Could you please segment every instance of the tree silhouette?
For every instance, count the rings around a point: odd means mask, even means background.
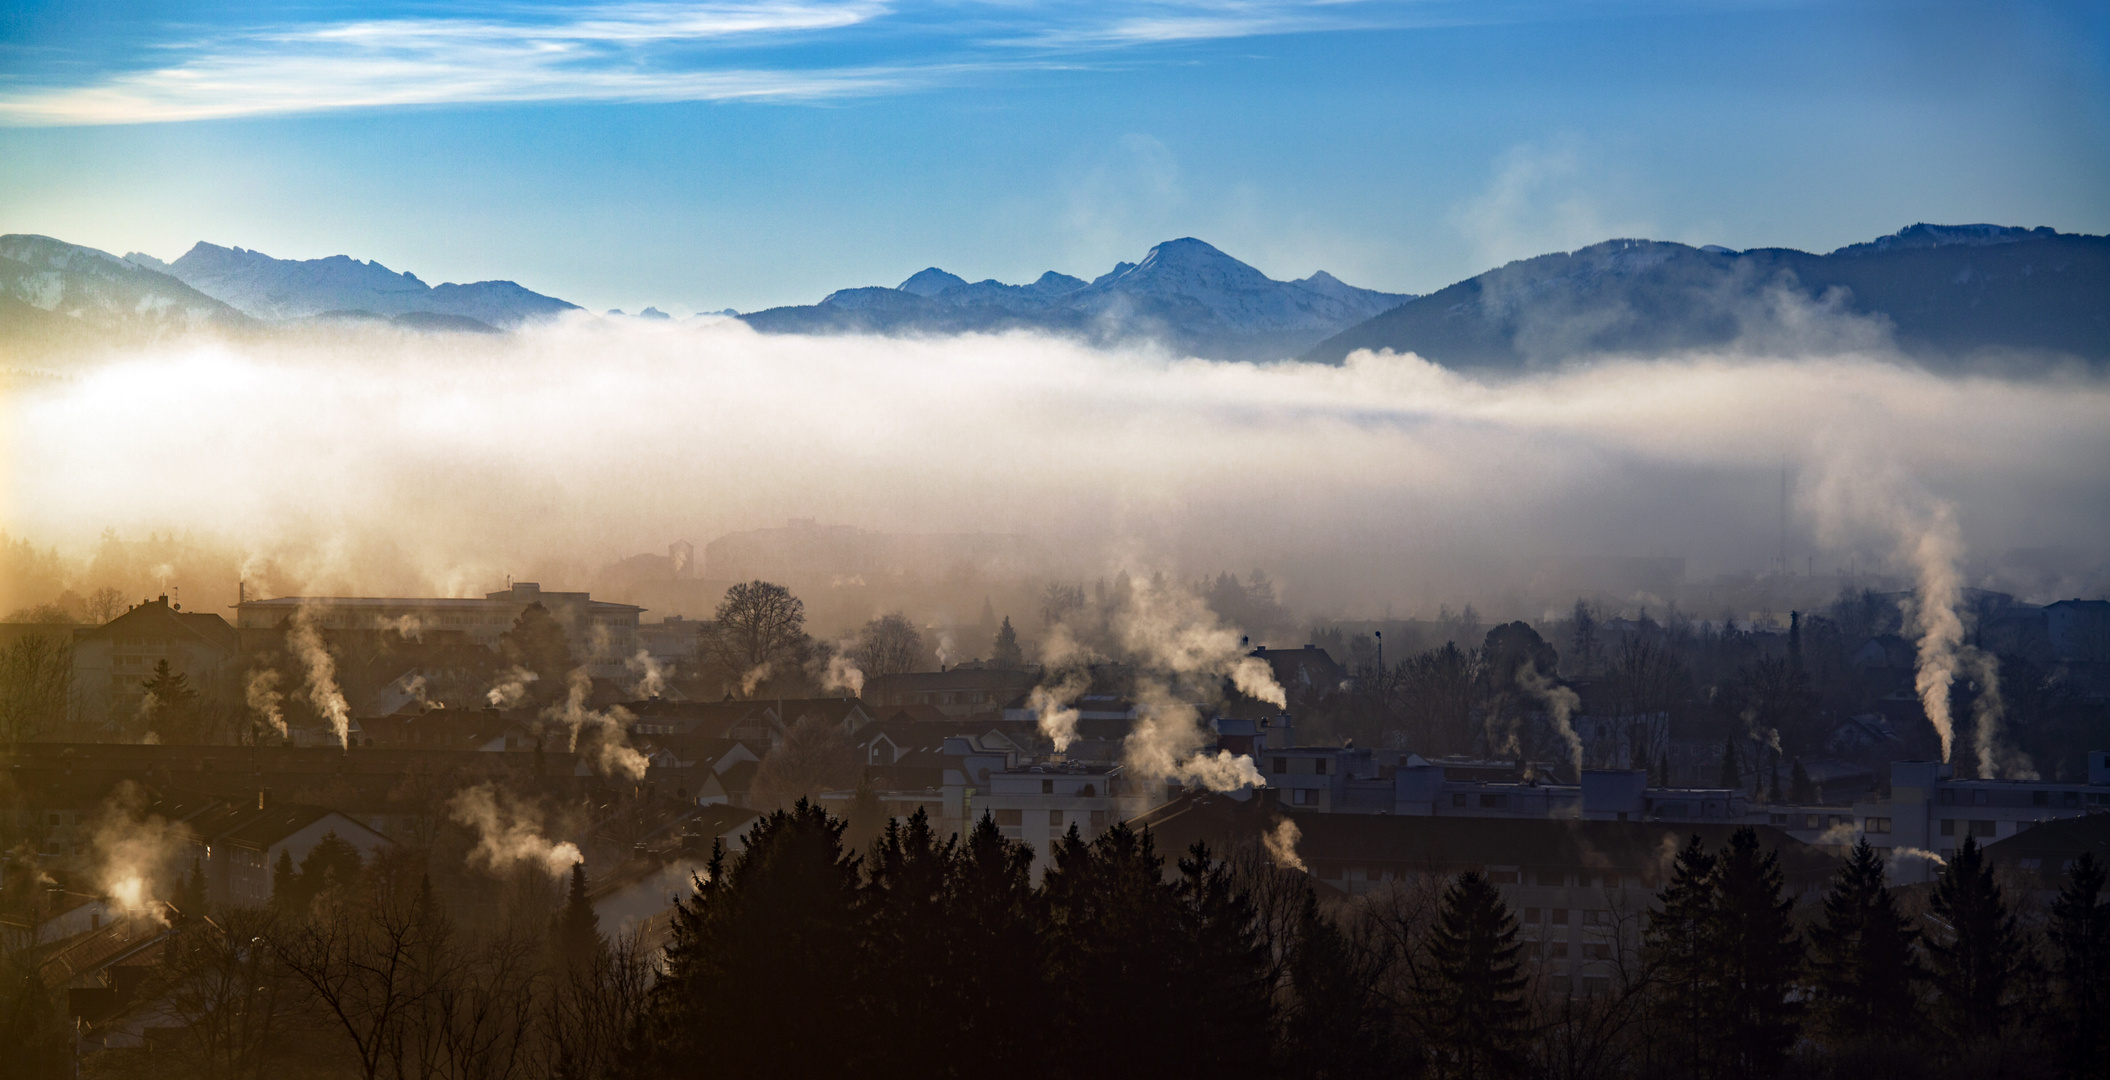
[[[784,586],[757,580],[731,586],[715,612],[715,628],[710,646],[715,657],[735,680],[800,659],[806,641],[803,603]]]
[[[1016,633],[1007,614],[996,633],[992,643],[991,661],[994,666],[1003,670],[1015,670],[1023,666],[1024,660],[1023,653]]]
[[[2068,1076],[2096,1080],[2110,1075],[2110,1012],[2110,902],[2101,897],[2106,877],[2104,865],[2089,852],[2074,861],[2052,910],[2047,931],[2053,959],[2052,970],[2056,994],[2052,1025],[2062,1064]]]
[[[1812,1000],[1817,1033],[1835,1048],[1862,1041],[1895,1038],[1918,1028],[1918,1003],[1912,983],[1923,976],[1917,957],[1917,934],[1887,887],[1883,858],[1864,838],[1856,844],[1823,900],[1823,920],[1812,927]]]
[[[1792,924],[1793,898],[1784,895],[1784,878],[1775,852],[1761,852],[1756,831],[1746,826],[1735,831],[1714,865],[1717,903],[1713,941],[1716,951],[1714,989],[1724,1022],[1716,1033],[1721,1045],[1721,1075],[1747,1078],[1770,1077],[1779,1072],[1796,1035],[1800,1004],[1796,992],[1805,952]]]
[[[1966,1047],[2000,1036],[2013,1018],[2017,985],[2026,968],[2026,953],[2015,915],[2009,911],[1993,873],[1974,837],[1967,837],[1935,883],[1927,908],[1929,928],[1927,935],[1928,966],[1936,992],[1936,1011],[1945,1032]]]
[[[1681,1075],[1701,1075],[1712,1071],[1719,1009],[1714,998],[1717,894],[1714,856],[1708,853],[1699,836],[1694,835],[1674,858],[1671,879],[1657,896],[1657,905],[1649,913],[1644,945],[1659,988],[1653,1003],[1658,1021],[1667,1033],[1672,1061]]]
[[[1431,1033],[1430,1046],[1440,1075],[1468,1080],[1511,1075],[1521,1067],[1518,1044],[1527,1013],[1521,994],[1525,984],[1517,962],[1523,946],[1517,939],[1518,925],[1496,888],[1479,873],[1470,871],[1459,875],[1443,894],[1429,946],[1434,976],[1426,995]]]
[[[854,655],[861,669],[867,677],[913,672],[923,657],[924,644],[920,633],[904,613],[894,612],[869,621],[860,631]]]
[[[591,964],[598,953],[607,945],[599,929],[598,918],[588,897],[588,880],[584,863],[574,863],[571,869],[566,903],[557,918],[554,937],[558,954],[566,965],[576,967]]]

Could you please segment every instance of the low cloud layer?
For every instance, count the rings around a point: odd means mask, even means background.
[[[1915,521],[1948,507],[1967,569],[2016,548],[2061,550],[2061,589],[2086,587],[2104,563],[2110,501],[2099,468],[2110,456],[2110,383],[2080,377],[1938,378],[1875,354],[1704,356],[1606,364],[1496,383],[1474,381],[1413,357],[1358,355],[1343,367],[1188,362],[1145,351],[1105,352],[1032,335],[915,340],[757,336],[740,324],[652,326],[581,321],[500,338],[336,330],[243,344],[197,339],[82,362],[63,379],[18,381],[0,435],[8,533],[83,558],[104,530],[177,532],[228,544],[300,591],[475,593],[532,574],[557,587],[617,557],[802,516],[903,533],[987,531],[1043,536],[1064,575],[1158,566],[1176,574],[1267,566],[1295,608],[1370,615],[1514,593],[1547,559],[1607,555],[1682,555],[1694,577],[1769,565],[1779,544],[1780,470],[1791,474],[1790,542],[1797,567],[1911,570]]]

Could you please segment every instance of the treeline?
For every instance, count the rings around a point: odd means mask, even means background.
[[[965,840],[939,840],[920,818],[893,825],[862,860],[841,846],[842,823],[805,804],[760,822],[740,857],[714,859],[708,883],[676,913],[674,936],[635,1043],[634,1075],[857,1076],[1630,1077],[1766,1077],[1813,1074],[2110,1075],[2110,910],[2100,865],[2083,859],[2041,934],[2022,928],[1974,844],[1947,867],[1918,920],[1903,915],[1874,849],[1858,847],[1812,920],[1799,919],[1775,859],[1748,828],[1711,853],[1695,840],[1677,855],[1671,880],[1627,935],[1610,928],[1596,949],[1577,942],[1576,968],[1598,974],[1571,982],[1554,972],[1489,880],[1473,872],[1363,898],[1323,901],[1310,877],[1245,849],[1222,861],[1200,845],[1168,866],[1149,834],[1120,826],[1088,843],[1074,831],[1057,845],[1042,883],[1030,882],[1030,857],[986,820]]]
[[[2025,923],[1968,840],[1922,901],[1888,888],[1877,852],[1858,846],[1814,910],[1797,910],[1774,857],[1747,828],[1716,851],[1688,843],[1647,912],[1576,934],[1572,979],[1522,928],[1496,887],[1478,873],[1427,879],[1358,898],[1323,895],[1311,877],[1250,846],[1220,858],[1202,845],[1168,860],[1148,832],[1118,826],[1089,843],[1073,829],[1034,883],[1032,853],[985,818],[967,838],[938,838],[922,816],[895,822],[861,855],[845,847],[843,822],[804,802],[758,821],[738,854],[715,852],[693,895],[673,909],[664,952],[601,931],[577,868],[561,901],[538,869],[448,910],[417,852],[391,852],[366,863],[341,842],[320,845],[301,866],[280,865],[266,909],[207,911],[196,879],[176,897],[180,916],[152,979],[134,994],[129,1026],[147,1028],[145,1047],[100,1050],[80,1060],[81,1076],[454,1078],[865,1077],[1543,1077],[1564,1080],[1913,1076],[2110,1076],[2110,909],[2101,864],[2078,860],[2046,917]],[[0,1012],[9,1076],[61,1078],[73,1067],[64,1008],[21,954],[9,958]]]

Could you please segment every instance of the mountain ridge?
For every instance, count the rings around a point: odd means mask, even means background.
[[[1192,355],[1223,360],[1270,360],[1288,358],[1331,334],[1412,297],[1349,286],[1322,270],[1302,280],[1279,281],[1195,238],[1184,237],[1154,245],[1139,263],[1123,262],[1091,281],[1049,270],[1030,284],[1014,285],[989,279],[973,283],[934,266],[918,272],[894,287],[870,286],[836,290],[816,304],[780,307],[738,316],[764,333],[822,333],[944,334],[1025,329],[1080,337],[1098,345],[1153,338]]]
[[[310,260],[284,260],[239,247],[225,247],[201,241],[169,264],[134,252],[125,257],[135,265],[160,271],[259,320],[286,321],[365,312],[394,319],[405,316],[445,316],[407,322],[427,328],[470,329],[462,320],[471,320],[485,328],[512,329],[579,308],[569,302],[540,294],[507,280],[429,286],[412,272],[395,272],[377,262],[336,255]]]
[[[1854,331],[1860,342],[1892,347],[1932,367],[1967,367],[1991,352],[2073,356],[2095,365],[2110,359],[2110,238],[1998,225],[1919,225],[1820,255],[1787,248],[1733,249],[1624,238],[1512,262],[1402,304],[1326,339],[1301,355],[1308,362],[1337,363],[1361,349],[1407,352],[1458,369],[1522,370],[1600,355],[1651,355],[1735,345],[1793,349],[1816,326]]]

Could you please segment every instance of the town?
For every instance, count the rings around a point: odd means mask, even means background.
[[[65,997],[68,1055],[132,1069],[187,1038],[170,967],[183,942],[244,912],[292,912],[358,880],[417,866],[423,888],[465,925],[491,931],[521,908],[571,926],[644,1010],[645,985],[698,942],[684,915],[757,842],[815,827],[878,874],[913,836],[935,852],[974,838],[1012,852],[1020,888],[1054,889],[1087,853],[1142,837],[1159,852],[1213,851],[1247,888],[1302,890],[1348,928],[1469,879],[1511,920],[1513,966],[1538,1000],[1639,1008],[1653,917],[1694,863],[1762,847],[1782,903],[1806,923],[1856,867],[1927,903],[1967,866],[2038,922],[2110,844],[2110,602],[1964,595],[1971,667],[1929,707],[1912,592],[1841,589],[1828,603],[1706,622],[1587,597],[1547,618],[1483,624],[1470,606],[1431,618],[1319,624],[1268,645],[1293,625],[1265,574],[1182,581],[1127,575],[1002,590],[1027,608],[930,625],[896,610],[818,638],[794,589],[758,577],[727,586],[704,618],[515,581],[479,597],[254,596],[243,582],[229,618],[159,594],[80,621],[56,604],[17,615],[0,658],[7,756],[0,883],[8,950],[24,980]],[[808,581],[900,572],[872,536],[797,523],[713,545],[704,562]],[[1002,577],[1033,554],[1014,538],[949,538]],[[630,1037],[618,1025],[595,1035],[604,1055]],[[697,553],[677,544],[665,565],[693,566]],[[658,591],[697,585],[672,572]]]

